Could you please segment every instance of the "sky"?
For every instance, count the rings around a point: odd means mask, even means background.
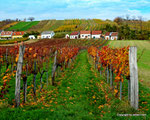
[[[0,0],[0,20],[9,19],[14,19],[18,18],[23,20],[25,18],[31,17],[35,17],[35,20],[54,19],[61,19],[59,20],[68,19],[91,19],[95,18],[100,19],[104,19],[102,20],[108,19],[112,20],[116,17],[121,16],[119,17],[124,17],[128,14],[132,19],[134,15],[136,19],[139,16],[143,16],[144,20],[150,20],[150,0]]]

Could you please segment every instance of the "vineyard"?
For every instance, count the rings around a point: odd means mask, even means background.
[[[13,22],[10,24],[7,23],[5,26],[1,27],[0,28],[1,29],[12,30],[29,31],[36,31],[40,32],[50,30],[52,30],[56,32],[70,32],[74,31],[89,30],[100,30],[105,28],[106,26],[106,24],[115,25],[117,25],[113,22],[109,22],[97,19],[87,19],[89,20],[83,19],[68,19],[64,20],[46,20],[30,22]]]
[[[33,26],[29,29],[27,30],[30,31],[36,31],[40,32],[47,31],[56,23],[56,20],[42,20],[44,21],[40,21],[37,25]]]
[[[18,23],[19,22],[9,21],[0,21],[0,29],[2,30],[10,27]]]
[[[131,70],[129,65],[130,63],[129,59],[130,55],[130,46],[121,48],[113,48],[107,45],[109,41],[99,40],[79,40],[57,39],[45,39],[34,43],[28,44],[23,43],[19,45],[11,46],[1,46],[0,49],[0,109],[1,113],[0,118],[4,119],[8,119],[7,114],[9,114],[10,119],[85,119],[123,119],[117,116],[118,113],[146,114],[148,115],[145,117],[138,117],[138,119],[145,119],[149,118],[150,106],[146,104],[149,102],[149,89],[144,88],[143,84],[139,84],[140,88],[139,95],[140,97],[138,110],[132,108],[129,102],[132,95],[128,86],[128,82],[130,79]],[[69,26],[71,24],[77,24],[80,26],[81,22],[78,20],[71,21],[65,20],[64,22],[65,26]],[[131,115],[129,119],[137,119],[137,117]],[[95,24],[91,20],[88,24]]]
[[[12,31],[10,30],[22,31],[26,31],[32,27],[33,26],[37,25],[39,22],[40,21],[35,21],[31,22],[20,22],[16,24],[15,25],[10,27],[7,29],[5,30]]]
[[[7,24],[0,24],[3,26],[0,26],[1,30],[3,30],[13,26],[17,24],[19,22],[11,22]]]

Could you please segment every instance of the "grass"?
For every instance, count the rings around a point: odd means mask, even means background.
[[[132,46],[137,46],[138,52],[137,51],[138,61],[138,68],[139,76],[139,80],[143,85],[149,87],[150,89],[150,41],[145,40],[141,41],[143,40],[139,41],[134,40],[130,41],[128,40],[126,41],[110,41],[109,44],[111,47],[117,47]]]
[[[54,86],[45,87],[43,92],[37,92],[38,99],[43,99],[36,105],[32,105],[31,102],[22,108],[15,109],[7,106],[10,106],[7,102],[1,105],[0,110],[1,114],[0,115],[1,120],[6,119],[14,119],[18,120],[23,119],[23,120],[28,119],[36,120],[39,119],[44,120],[42,119],[57,120],[78,120],[82,119],[89,120],[101,119],[106,120],[106,119],[125,120],[138,120],[147,119],[144,117],[118,117],[117,114],[120,113],[132,114],[135,113],[145,113],[141,111],[138,112],[132,109],[126,99],[124,99],[121,101],[113,96],[113,94],[106,83],[104,78],[100,76],[98,72],[94,68],[93,60],[89,57],[87,51],[83,50],[85,51],[81,51],[72,64],[66,70],[62,72],[57,76],[56,81],[57,86],[53,87]],[[140,104],[142,101],[146,101],[150,98],[144,96],[142,92],[147,90],[147,95],[150,91],[141,86],[140,96],[141,94],[140,100]],[[14,95],[13,87],[11,87],[10,93],[11,97],[9,96],[9,104],[12,102]],[[28,78],[28,82],[31,84],[33,75]],[[37,75],[37,85],[39,82],[39,75]],[[43,80],[45,83],[46,78],[44,74]],[[12,80],[12,86],[16,83]],[[50,106],[46,107],[43,105],[47,104]],[[49,73],[51,73],[51,69],[50,67]],[[146,114],[148,114],[148,110]]]
[[[26,31],[32,27],[33,26],[37,25],[39,22],[40,21],[33,21],[31,22],[20,22],[13,26],[7,29],[8,30],[15,30],[22,31]]]

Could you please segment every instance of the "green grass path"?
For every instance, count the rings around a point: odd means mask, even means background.
[[[56,108],[54,108],[55,114],[58,114],[58,119],[95,119],[95,114],[97,114],[93,105],[90,105],[92,98],[92,97],[94,93],[90,91],[96,89],[96,86],[94,87],[95,84],[91,83],[93,82],[92,79],[95,78],[95,77],[92,71],[91,70],[91,66],[89,62],[88,63],[87,52],[80,52],[82,53],[77,56],[76,62],[74,66],[74,69],[68,69],[66,76],[62,79],[62,82],[59,88],[58,89],[58,94],[56,102],[58,102]]]

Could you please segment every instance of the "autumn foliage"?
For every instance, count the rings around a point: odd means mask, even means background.
[[[115,82],[124,81],[124,77],[128,77],[129,75],[129,47],[119,48],[110,48],[109,46],[105,46],[100,49],[100,50],[95,47],[91,47],[88,49],[88,53],[93,57],[95,62],[96,62],[96,61],[98,57],[98,69],[100,69],[101,65],[100,67],[100,63],[105,70],[106,70],[107,67],[112,69],[114,74],[116,75],[115,80]]]

